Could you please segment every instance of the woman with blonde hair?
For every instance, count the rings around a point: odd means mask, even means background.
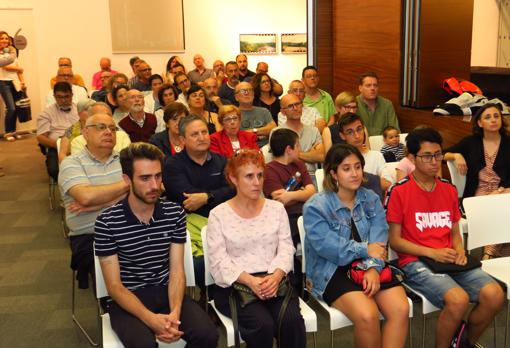
[[[224,105],[219,109],[218,120],[224,129],[211,135],[210,138],[211,143],[210,148],[211,151],[230,158],[236,150],[246,148],[259,150],[257,143],[257,135],[251,132],[240,130],[241,120],[241,113],[239,108],[233,105]]]

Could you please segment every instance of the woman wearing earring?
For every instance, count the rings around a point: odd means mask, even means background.
[[[329,305],[342,311],[354,324],[355,343],[357,347],[381,347],[385,348],[404,347],[407,335],[409,306],[404,289],[395,279],[384,283],[380,283],[380,273],[386,261],[386,246],[388,235],[388,226],[380,199],[375,193],[362,187],[364,158],[357,148],[346,144],[336,144],[327,153],[324,166],[324,191],[313,196],[305,205],[303,211],[304,225],[306,232],[304,249],[307,258],[306,273],[313,295],[323,299]],[[359,260],[365,272],[361,284],[357,283],[348,276],[351,262]],[[384,315],[385,323],[381,333],[379,319],[379,311]]]

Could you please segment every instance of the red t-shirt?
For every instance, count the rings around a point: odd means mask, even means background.
[[[280,163],[276,161],[271,161],[266,165],[264,173],[264,181],[263,190],[266,197],[271,199],[271,193],[280,189],[284,189],[289,180],[298,170],[301,174],[297,181],[300,184],[296,187],[299,189],[313,183],[305,165],[302,161],[298,160],[299,161],[292,162],[286,165]],[[305,202],[297,202],[290,205],[286,205],[285,208],[289,215],[298,215],[302,214],[302,208]]]
[[[411,175],[405,182],[394,185],[389,191],[386,198],[387,221],[401,225],[401,237],[415,244],[433,248],[452,248],[452,228],[454,223],[459,221],[461,215],[458,206],[458,200],[456,188],[446,180],[436,179],[436,186],[432,192],[425,191],[419,187]],[[417,260],[416,256],[402,253],[398,253],[400,267],[410,262]]]

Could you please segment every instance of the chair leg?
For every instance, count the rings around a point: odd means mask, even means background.
[[[331,337],[330,335],[331,344],[331,348],[334,348],[334,333],[335,332],[331,331]]]
[[[99,343],[96,343],[89,335],[78,320],[75,314],[76,291],[76,281],[75,279],[76,273],[74,270],[72,273],[72,319],[73,321],[77,326],[88,341],[90,345],[94,346],[95,347],[99,346]]]
[[[312,332],[313,338],[313,342],[314,348],[318,348],[317,347],[316,332]]]
[[[425,344],[426,328],[426,316],[424,315],[423,314],[422,331],[422,348],[425,348]]]
[[[50,210],[54,210],[55,206],[54,205],[54,200],[55,192],[54,192],[56,184],[51,176],[49,179],[49,193],[48,191],[49,204]]]
[[[412,318],[409,318],[409,344],[410,348],[414,347],[413,346],[412,337]]]
[[[510,300],[508,300],[507,303],[507,311],[505,327],[504,336],[504,347],[507,347],[507,338],[509,321],[510,313]]]
[[[496,323],[496,317],[494,317],[493,324],[493,347],[497,347],[497,340]]]

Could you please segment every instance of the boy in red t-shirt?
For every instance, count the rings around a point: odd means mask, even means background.
[[[437,307],[442,308],[436,327],[436,348],[448,347],[467,310],[470,301],[478,303],[468,317],[468,339],[471,345],[475,346],[477,340],[492,321],[504,302],[504,295],[500,286],[487,274],[479,268],[462,272],[446,274],[435,274],[417,257],[425,256],[442,263],[452,263],[463,265],[467,262],[458,223],[460,218],[456,188],[447,181],[436,177],[443,156],[441,147],[442,139],[438,132],[430,128],[423,128],[410,132],[406,139],[408,152],[416,168],[412,175],[391,187],[386,198],[387,220],[390,226],[389,233],[390,246],[399,254],[399,263],[406,275],[406,283],[420,292]]]

